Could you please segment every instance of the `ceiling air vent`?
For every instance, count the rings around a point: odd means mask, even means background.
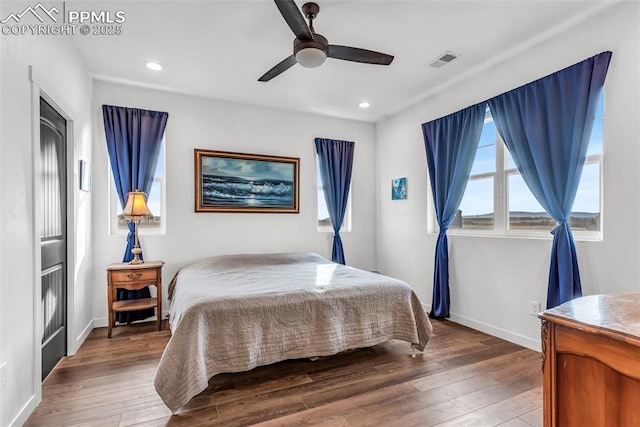
[[[435,68],[439,68],[452,61],[458,57],[458,55],[449,51],[448,51],[441,55],[435,60],[429,64],[429,66]]]

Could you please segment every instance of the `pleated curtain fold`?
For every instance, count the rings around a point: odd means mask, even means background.
[[[433,318],[449,318],[450,302],[449,279],[449,264],[447,230],[459,207],[467,185],[483,127],[486,107],[486,103],[481,103],[422,125],[429,175],[437,221],[439,226],[439,234],[436,245],[434,269],[432,309],[429,316]]]
[[[569,219],[582,173],[598,103],[611,58],[611,52],[604,52],[574,65],[491,99],[488,102],[496,127],[529,189],[548,214],[559,223],[552,231],[553,237],[547,297],[547,308],[551,308],[582,295],[580,275],[575,245]]]

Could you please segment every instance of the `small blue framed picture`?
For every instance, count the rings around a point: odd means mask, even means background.
[[[407,199],[407,177],[403,177],[399,178],[392,179],[391,196],[392,200],[403,200]]]

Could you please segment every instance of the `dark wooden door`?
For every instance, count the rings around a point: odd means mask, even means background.
[[[40,201],[42,214],[41,233],[41,255],[42,317],[43,325],[42,348],[42,378],[43,380],[67,352],[66,315],[67,274],[66,261],[67,243],[66,214],[66,120],[50,105],[41,98],[40,103],[40,152],[41,156]]]

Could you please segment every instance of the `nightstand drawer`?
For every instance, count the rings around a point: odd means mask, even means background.
[[[158,276],[158,269],[141,269],[137,270],[133,269],[132,270],[122,271],[111,271],[111,279],[112,283],[121,283],[151,281],[157,280]]]

